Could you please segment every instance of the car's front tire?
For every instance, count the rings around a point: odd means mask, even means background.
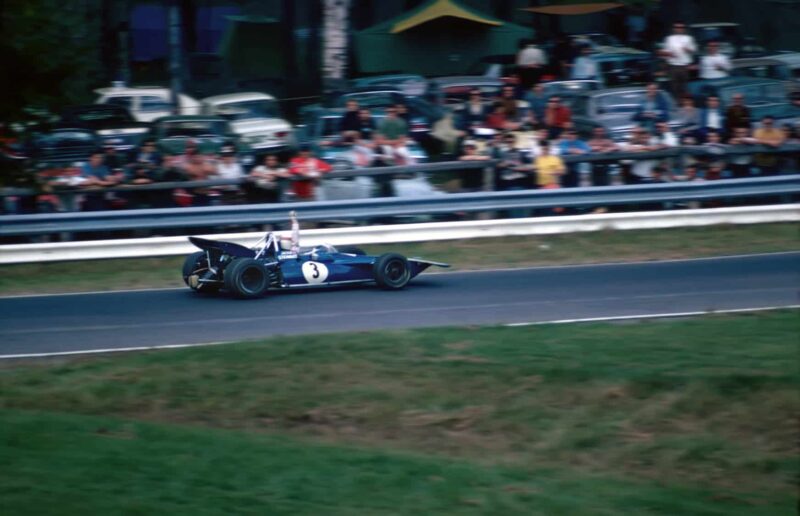
[[[191,289],[198,292],[211,293],[219,292],[220,287],[218,284],[201,283],[197,281],[209,272],[206,252],[199,251],[187,256],[184,262],[182,272],[183,279],[186,285]]]
[[[270,284],[270,272],[264,264],[252,258],[237,258],[230,263],[226,268],[224,272],[224,282],[225,288],[235,296],[241,298],[248,299],[261,297],[265,295]]]
[[[411,276],[407,261],[405,257],[396,253],[389,253],[381,255],[377,258],[373,266],[373,272],[377,285],[385,289],[394,290],[398,290],[404,288],[411,278]]]

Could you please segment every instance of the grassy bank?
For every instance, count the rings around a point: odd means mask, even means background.
[[[490,268],[689,258],[737,254],[800,250],[800,242],[796,224],[759,224],[750,225],[629,231],[614,231],[530,237],[516,237],[373,246],[364,246],[369,253],[378,254],[389,251],[399,251],[408,256],[419,256],[452,264],[455,270]],[[0,278],[0,295],[27,293],[45,293],[171,287],[183,286],[179,275],[183,257],[113,260],[4,266]]]
[[[782,514],[794,510],[798,474],[797,421],[800,399],[797,310],[768,313],[627,324],[448,329],[298,337],[220,347],[38,362],[7,362],[0,365],[0,453],[9,467],[0,468],[2,498],[14,508],[34,508],[63,499],[67,512],[104,511],[129,502],[132,512],[216,512],[242,512],[271,506],[286,513],[316,513],[651,514]]]

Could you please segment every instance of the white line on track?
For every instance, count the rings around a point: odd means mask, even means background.
[[[609,322],[631,320],[658,319],[665,318],[675,318],[705,315],[755,312],[785,309],[795,309],[800,308],[800,305],[788,305],[786,306],[777,306],[753,308],[730,309],[666,313],[600,317],[590,318],[567,319],[546,321],[527,322],[515,323],[509,323],[502,325],[508,327],[520,327],[542,325],[567,324],[594,322]]]
[[[786,306],[777,306],[737,309],[731,309],[707,311],[683,312],[602,317],[578,319],[569,319],[545,321],[516,323],[510,323],[502,325],[508,327],[520,327],[540,325],[567,324],[593,322],[611,322],[625,320],[639,320],[686,317],[692,316],[769,311],[787,309],[799,309],[800,305],[788,305]],[[0,359],[22,359],[110,353],[123,352],[159,350],[214,346],[227,344],[231,342],[210,342],[212,343],[188,344],[178,344],[136,347],[99,349],[43,353],[20,354],[0,355]]]
[[[692,258],[681,258],[660,260],[609,262],[559,265],[548,265],[525,267],[493,268],[484,269],[445,271],[427,271],[424,276],[438,275],[448,275],[505,272],[532,270],[544,270],[601,267],[633,265],[653,265],[657,264],[721,260],[762,257],[767,256],[800,255],[800,251],[780,251],[782,252],[758,253]],[[9,295],[5,296],[0,295],[0,300],[5,299],[89,295],[168,291],[186,290],[186,287],[166,287],[161,288],[126,289],[122,290],[54,293]]]

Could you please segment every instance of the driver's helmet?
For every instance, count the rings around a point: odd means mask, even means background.
[[[286,251],[291,251],[292,249],[292,242],[291,238],[280,238],[279,242],[281,250]]]

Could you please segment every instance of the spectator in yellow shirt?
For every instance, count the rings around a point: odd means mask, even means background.
[[[561,178],[566,170],[563,160],[558,156],[551,154],[549,144],[547,141],[541,142],[541,153],[535,160],[535,165],[537,180],[537,188],[556,188],[560,187]]]
[[[784,131],[774,125],[774,118],[770,116],[766,116],[762,118],[761,127],[755,130],[753,136],[757,143],[768,147],[775,148],[780,147],[784,142],[786,138]],[[755,163],[759,168],[762,176],[776,175],[778,172],[778,155],[764,153],[755,155]]]

